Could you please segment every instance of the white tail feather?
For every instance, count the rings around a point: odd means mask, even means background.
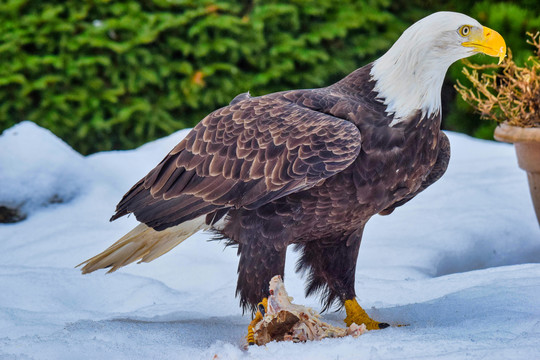
[[[89,273],[99,269],[110,267],[109,272],[114,272],[119,268],[138,260],[141,262],[149,262],[159,257],[172,249],[199,230],[208,228],[205,222],[205,216],[200,217],[166,229],[162,231],[157,231],[141,223],[125,235],[103,252],[85,261],[77,266],[85,265],[82,269],[83,274]]]

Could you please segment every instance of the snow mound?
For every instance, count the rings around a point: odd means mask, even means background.
[[[3,132],[0,138],[0,198],[0,206],[19,210],[21,217],[25,217],[41,208],[52,204],[69,202],[74,198],[88,185],[90,172],[84,167],[84,158],[51,132],[29,121],[24,121]]]

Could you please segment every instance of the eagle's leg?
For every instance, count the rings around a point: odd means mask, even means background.
[[[239,245],[240,260],[238,270],[238,280],[236,293],[240,296],[240,301],[244,310],[250,310],[256,314],[248,327],[248,334],[246,337],[249,345],[254,344],[254,340],[253,333],[255,324],[261,320],[267,308],[267,298],[269,295],[269,283],[272,277],[276,275],[284,276],[284,270],[286,251],[286,246],[279,250],[274,247],[269,239],[260,238]]]
[[[378,322],[370,318],[357,302],[354,286],[357,257],[363,231],[363,227],[354,233],[337,240],[327,239],[320,241],[312,241],[299,246],[303,251],[302,257],[298,261],[296,270],[305,273],[309,273],[308,284],[306,291],[307,295],[321,291],[324,297],[325,305],[323,310],[327,310],[333,302],[338,300],[344,305],[347,315],[344,321],[349,327],[352,323],[365,324],[368,330],[387,328],[388,324]]]
[[[378,322],[370,318],[363,308],[357,302],[356,298],[352,298],[344,301],[344,305],[347,315],[344,321],[348,327],[353,323],[360,324],[365,324],[367,329],[370,330],[383,329],[390,326],[388,323]]]
[[[272,246],[267,244],[261,244],[257,241],[253,243],[239,245],[240,258],[238,269],[238,278],[236,294],[240,296],[240,303],[244,311],[248,310],[254,313],[258,310],[258,303],[269,296],[269,283],[273,276],[278,275],[284,277],[284,270],[286,251],[286,247],[279,251]]]
[[[254,332],[254,328],[257,323],[262,320],[267,310],[267,306],[268,300],[269,299],[265,298],[258,304],[258,309],[254,317],[248,326],[248,333],[246,337],[246,339],[248,343],[248,345],[254,345],[255,343]]]

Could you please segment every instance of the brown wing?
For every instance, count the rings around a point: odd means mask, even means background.
[[[277,198],[308,188],[346,168],[356,159],[360,150],[360,133],[353,123],[295,104],[279,93],[255,98],[245,97],[208,115],[144,178],[139,181],[122,199],[112,220],[132,212],[138,220],[157,230],[161,230],[202,215],[233,207],[256,208]]]

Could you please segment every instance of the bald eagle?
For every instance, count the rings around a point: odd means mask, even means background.
[[[137,260],[147,263],[162,255],[199,230],[210,229],[238,247],[239,260],[237,291],[242,307],[261,316],[258,304],[268,296],[268,283],[274,275],[284,275],[286,248],[293,243],[301,254],[296,270],[308,274],[307,295],[320,291],[326,309],[336,301],[346,309],[346,323],[366,324],[369,330],[389,326],[371,319],[358,304],[354,286],[357,257],[365,224],[375,214],[389,214],[439,179],[446,170],[450,155],[449,141],[441,131],[441,87],[448,67],[457,60],[478,53],[504,58],[507,48],[502,37],[495,31],[483,26],[472,18],[459,13],[439,12],[420,20],[407,29],[390,49],[379,59],[356,70],[338,82],[323,88],[286,91],[255,97],[247,93],[239,95],[228,105],[209,114],[152,170],[124,195],[110,221],[133,212],[140,224],[102,253],[82,263],[82,273],[88,273],[104,267],[112,271]]]

